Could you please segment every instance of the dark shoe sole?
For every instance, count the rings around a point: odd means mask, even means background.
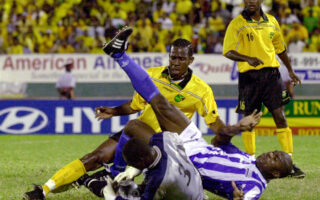
[[[118,52],[113,52],[111,53],[106,50],[106,49],[110,48],[114,48],[113,46],[109,47],[110,45],[114,45],[114,43],[116,43],[117,38],[118,40],[122,40],[126,39],[132,34],[133,30],[131,27],[126,27],[124,28],[117,33],[112,40],[105,44],[102,49],[103,49],[104,52],[109,55],[112,56],[113,53],[120,53],[120,51]],[[122,39],[121,35],[125,35],[124,36]],[[125,49],[122,50],[125,51]]]
[[[302,174],[298,175],[293,175],[291,176],[292,178],[301,179],[305,178],[306,175],[305,174]]]

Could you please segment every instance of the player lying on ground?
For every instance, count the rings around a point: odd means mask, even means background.
[[[106,53],[114,57],[119,64],[129,77],[135,90],[148,102],[150,103],[157,117],[158,122],[163,130],[178,133],[183,142],[186,153],[199,171],[202,177],[204,188],[219,195],[229,199],[233,199],[233,190],[231,182],[234,181],[238,187],[242,188],[245,199],[258,199],[266,187],[268,180],[285,177],[289,175],[293,167],[291,158],[287,153],[278,151],[266,153],[259,156],[256,160],[248,154],[241,151],[229,142],[234,134],[228,135],[218,133],[212,142],[215,146],[207,144],[198,128],[180,111],[172,105],[163,97],[146,72],[127,55],[124,50],[117,52],[115,46],[115,42],[125,43],[132,30],[129,28],[125,28],[110,42],[106,45],[104,49]],[[147,142],[155,134],[153,130],[141,121],[137,121],[133,124],[128,123],[125,129],[126,133],[132,137],[138,137]],[[239,125],[252,128],[260,121],[261,113],[254,112],[251,116],[241,120]],[[121,179],[132,178],[132,175],[127,170],[117,176]],[[125,151],[124,157],[130,164],[134,165]],[[109,197],[108,191],[105,191],[105,198]]]
[[[148,71],[155,83],[160,88],[160,92],[168,99],[170,103],[176,106],[182,110],[188,118],[191,118],[194,112],[198,112],[204,119],[213,132],[228,133],[237,133],[246,130],[236,126],[225,126],[218,115],[217,108],[211,88],[202,80],[192,73],[188,66],[193,62],[192,47],[189,41],[182,39],[178,39],[174,41],[170,50],[168,67],[158,67],[149,69]],[[111,170],[114,176],[119,171],[124,169],[125,165],[122,158],[121,152],[115,155],[114,159],[115,148],[121,149],[128,138],[126,135],[120,132],[102,143],[99,147],[92,152],[68,164],[57,172],[39,189],[44,190],[38,196],[34,193],[26,193],[26,195],[37,196],[43,197],[53,190],[57,191],[62,186],[73,182],[83,175],[87,172],[95,170],[106,164],[113,162],[117,165],[111,166]],[[145,102],[143,98],[138,94],[133,97],[132,101],[126,103],[120,106],[113,108],[104,107],[96,109],[101,112],[96,116],[100,118],[109,118],[118,115],[125,115],[134,113],[140,110],[144,109],[143,114],[138,118],[153,128],[157,132],[161,130],[153,111],[150,105]],[[119,142],[117,147],[118,140]]]
[[[183,146],[183,143],[176,133],[165,131],[151,136],[149,145],[146,144],[144,140],[137,138],[130,139],[125,145],[123,149],[123,154],[126,161],[132,167],[128,167],[124,173],[120,173],[116,178],[114,183],[108,175],[107,178],[95,178],[87,177],[85,181],[86,186],[95,194],[100,197],[104,195],[106,200],[123,199],[183,199],[203,199],[203,190],[200,175],[187,156]],[[234,182],[232,182],[234,200],[239,200],[243,199],[243,192],[237,188]],[[139,186],[130,180],[139,175],[143,169],[145,176],[143,183]],[[149,129],[150,127],[142,123],[141,128]],[[126,186],[126,190],[120,190],[124,184]]]

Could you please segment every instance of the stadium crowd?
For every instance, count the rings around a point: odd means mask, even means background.
[[[172,41],[181,37],[193,42],[194,53],[221,53],[224,35],[228,23],[243,10],[243,0],[119,0],[0,0],[0,54],[54,53],[102,53],[101,48],[104,42],[109,40],[121,26],[128,25],[134,27],[134,31],[131,42],[129,52],[167,52]],[[289,52],[320,52],[320,28],[319,24],[320,10],[320,3],[316,0],[264,0],[263,10],[275,16],[279,21]]]

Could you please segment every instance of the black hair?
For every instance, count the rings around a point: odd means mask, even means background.
[[[151,148],[144,140],[137,138],[132,138],[125,144],[123,148],[122,153],[126,161],[129,165],[135,163],[143,158],[148,156],[151,155]]]
[[[191,42],[185,39],[179,38],[175,40],[171,45],[171,47],[188,47],[188,54],[191,58],[193,55],[193,48]]]

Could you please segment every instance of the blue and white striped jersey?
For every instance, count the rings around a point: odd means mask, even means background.
[[[256,166],[254,157],[240,150],[230,143],[219,147],[214,147],[213,145],[209,145],[202,137],[202,135],[198,128],[192,123],[181,133],[180,137],[184,142],[184,146],[189,157],[202,176],[203,184],[204,189],[231,200],[233,197],[233,189],[231,183],[233,180],[238,187],[242,189],[245,195],[245,200],[257,199],[261,196],[267,185],[267,182]]]
[[[177,133],[167,132],[163,132],[153,135],[150,141],[150,145],[154,147],[157,152],[161,154],[161,157],[158,163],[153,167],[147,170],[145,177],[146,186],[143,193],[139,199],[151,200],[152,199],[169,199],[198,200],[203,200],[203,195],[204,195],[201,177],[199,173],[186,154],[183,144]],[[115,198],[118,200],[123,199],[120,197]]]

